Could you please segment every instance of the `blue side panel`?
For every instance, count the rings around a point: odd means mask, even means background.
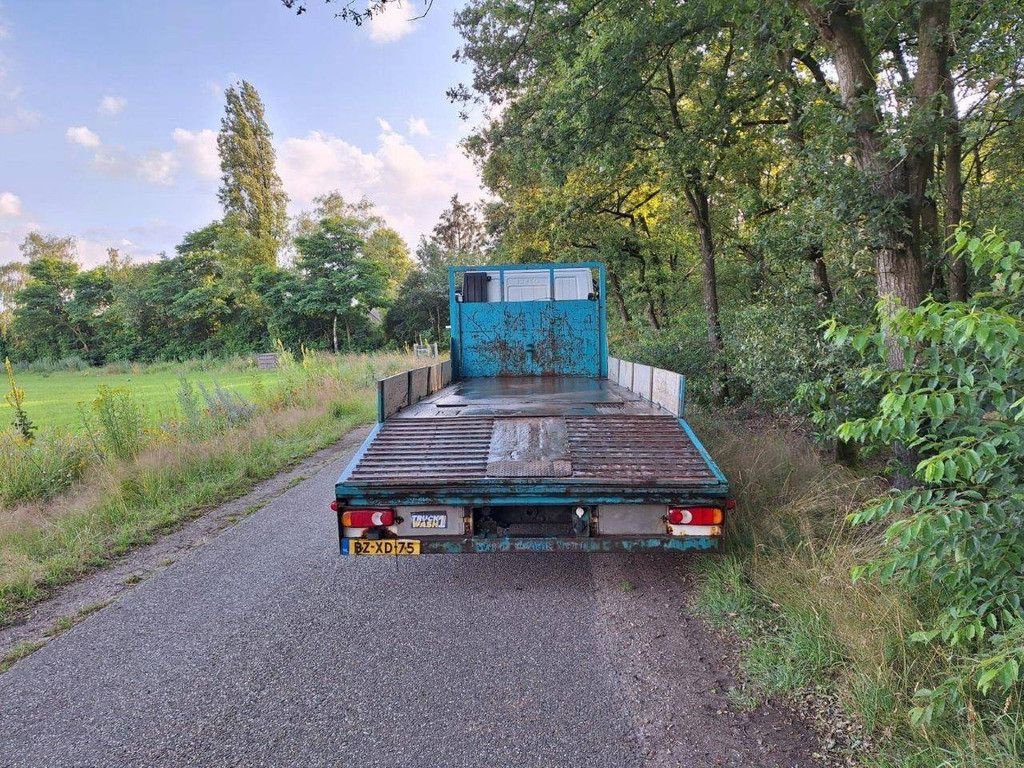
[[[459,368],[461,377],[530,376],[557,375],[600,377],[602,368],[601,354],[603,334],[598,302],[591,300],[562,300],[495,303],[464,303],[459,306],[460,341]]]
[[[606,269],[599,261],[570,264],[551,263],[537,264],[462,266],[449,268],[449,298],[453,379],[501,376],[567,375],[605,378],[607,373]],[[463,303],[456,298],[457,276],[470,271],[497,271],[503,297],[506,273],[522,270],[551,270],[552,287],[555,280],[554,270],[564,268],[586,268],[597,272],[597,294],[589,300],[555,300],[528,302]]]

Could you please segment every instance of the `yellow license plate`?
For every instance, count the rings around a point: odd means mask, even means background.
[[[387,556],[410,555],[421,555],[420,540],[398,539],[381,539],[375,540],[349,539],[349,552],[354,555],[372,555]]]

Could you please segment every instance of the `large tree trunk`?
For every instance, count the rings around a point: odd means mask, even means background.
[[[947,71],[944,86],[947,116],[944,158],[944,174],[943,178],[945,195],[944,224],[945,247],[950,247],[954,235],[962,220],[963,204],[962,148],[963,142],[952,74]],[[961,256],[955,256],[950,264],[949,271],[949,296],[952,301],[966,301],[968,292],[968,278],[966,262]]]
[[[933,276],[932,289],[940,288],[942,281],[942,258],[937,205],[930,191],[935,172],[935,154],[937,130],[945,118],[943,103],[943,87],[948,77],[950,0],[921,0],[918,39],[918,68],[914,79],[913,104],[917,134],[913,139],[909,161],[911,227],[914,243]]]
[[[902,216],[881,216],[874,222],[876,282],[879,299],[909,307],[917,306],[924,296],[924,278],[919,247],[914,238],[909,206],[910,180],[906,164],[893,162],[884,153],[879,96],[874,73],[874,57],[869,49],[862,17],[851,0],[836,0],[822,9],[810,0],[797,1],[813,21],[833,52],[843,102],[853,122],[854,159],[876,195],[879,210],[902,210]],[[895,345],[889,345],[889,365],[894,368],[904,367],[903,352]]]
[[[712,357],[713,375],[713,398],[716,403],[721,404],[728,396],[727,385],[728,368],[725,359],[717,290],[716,267],[716,255],[710,211],[709,197],[706,189],[700,182],[694,182],[687,186],[685,192],[699,234],[702,274],[702,286],[703,300],[708,330],[708,342]]]

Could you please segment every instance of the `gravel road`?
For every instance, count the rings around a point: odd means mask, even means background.
[[[336,527],[326,504],[346,456],[338,455],[255,513],[184,555],[0,676],[0,766],[456,766],[627,767],[634,766],[811,766],[817,739],[786,709],[769,704],[749,713],[731,711],[725,693],[732,684],[722,640],[687,612],[685,601],[692,578],[680,556],[568,555],[427,556],[402,559],[344,559],[336,553]]]

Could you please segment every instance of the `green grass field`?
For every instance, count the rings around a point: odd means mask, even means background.
[[[212,390],[215,383],[225,390],[249,397],[259,381],[268,392],[282,379],[282,372],[278,370],[264,371],[255,368],[242,370],[225,367],[219,370],[184,370],[181,374],[171,366],[159,365],[152,369],[140,368],[138,372],[116,373],[101,369],[47,373],[22,372],[16,374],[17,383],[26,393],[25,409],[34,424],[41,429],[80,430],[82,426],[79,403],[88,409],[100,386],[126,387],[143,407],[148,424],[157,424],[176,417],[178,411],[176,394],[179,387],[179,376],[183,375],[195,386],[202,384]],[[11,419],[11,409],[7,401],[0,401],[0,430],[7,427]],[[5,380],[3,388],[6,393],[8,388]]]

